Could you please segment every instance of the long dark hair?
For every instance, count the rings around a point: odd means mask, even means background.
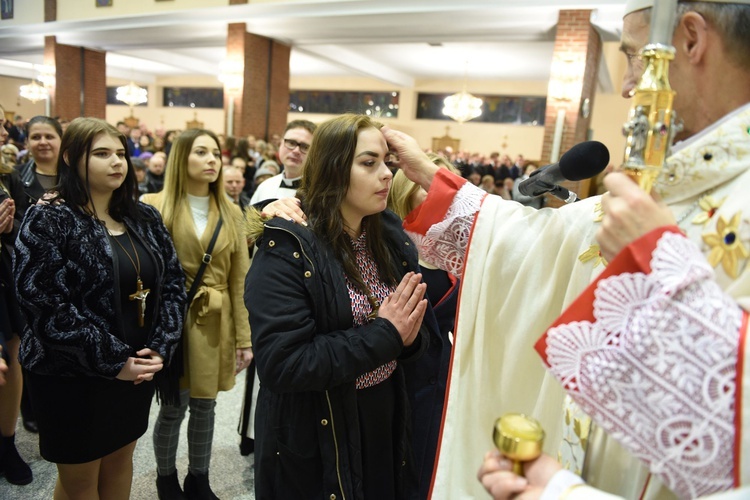
[[[99,136],[103,134],[109,135],[119,141],[127,153],[128,148],[126,138],[113,126],[102,120],[94,118],[76,118],[71,122],[63,135],[58,162],[58,197],[88,214],[97,217],[94,209],[88,205],[91,200],[91,192],[88,174],[89,159],[93,142]],[[136,175],[130,157],[126,154],[127,171],[123,182],[120,187],[115,190],[109,203],[108,212],[111,217],[118,222],[122,222],[124,217],[139,219],[140,215],[137,205],[138,192]],[[85,177],[81,178],[78,173],[78,165],[82,160],[85,164]]]
[[[360,274],[356,261],[350,238],[344,228],[344,223],[340,208],[349,188],[351,173],[359,132],[368,128],[378,129],[382,126],[365,115],[345,114],[325,122],[317,127],[304,166],[304,172],[297,195],[301,198],[312,229],[323,241],[329,242],[336,256],[343,266],[348,279],[367,295],[371,295]],[[378,267],[380,278],[385,284],[394,285],[399,281],[398,273],[384,237],[381,213],[379,213],[365,217],[362,221],[362,227],[367,233],[367,246]]]

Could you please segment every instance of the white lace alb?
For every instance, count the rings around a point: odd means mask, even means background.
[[[665,232],[652,255],[651,273],[622,274],[602,280],[597,287],[594,304],[594,322],[573,322],[548,330],[546,355],[552,371],[573,398],[597,423],[641,460],[682,498],[692,498],[732,488],[733,472],[734,414],[738,336],[743,313],[735,301],[723,292],[715,281],[713,271],[695,244],[681,235]]]
[[[460,278],[463,271],[471,230],[482,202],[487,193],[481,189],[467,182],[457,192],[443,220],[431,226],[425,235],[407,231],[408,234],[418,247],[420,256],[425,261]]]

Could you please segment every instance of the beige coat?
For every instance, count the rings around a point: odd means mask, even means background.
[[[235,384],[236,349],[251,347],[248,315],[243,298],[245,276],[249,267],[249,258],[244,236],[231,241],[223,227],[214,246],[211,263],[206,267],[201,284],[190,306],[184,329],[184,374],[181,380],[181,388],[190,388],[190,396],[194,398],[214,399],[219,391],[230,390]],[[218,207],[213,197],[210,202],[207,228],[199,240],[196,234],[192,215],[187,204],[176,216],[171,232],[178,257],[186,276],[186,286],[189,291],[218,221]],[[142,200],[162,211],[162,197],[160,193],[143,195]],[[224,225],[237,223],[239,234],[243,234],[239,228],[242,217],[239,208],[232,206],[233,221],[224,220]]]

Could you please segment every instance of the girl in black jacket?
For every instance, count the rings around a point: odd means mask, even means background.
[[[260,387],[256,416],[255,481],[257,499],[295,498],[404,499],[415,483],[409,440],[409,405],[401,363],[420,354],[426,343],[420,330],[427,303],[414,249],[395,215],[385,211],[392,175],[386,164],[388,148],[378,126],[366,116],[342,115],[317,127],[306,161],[300,194],[310,224],[308,228],[277,217],[266,222],[246,283],[245,300],[248,307]]]
[[[132,477],[132,455],[137,439],[145,432],[154,388],[153,377],[170,360],[181,333],[185,298],[184,277],[168,232],[155,209],[136,202],[137,184],[124,137],[105,121],[80,117],[72,122],[64,135],[58,163],[59,196],[45,205],[34,205],[27,211],[17,239],[14,275],[19,300],[27,325],[21,344],[20,361],[28,373],[34,412],[39,426],[41,456],[57,464],[59,474],[54,498],[91,498],[128,499]]]

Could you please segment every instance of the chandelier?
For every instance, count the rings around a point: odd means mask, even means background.
[[[135,105],[146,103],[148,100],[148,91],[131,81],[128,85],[119,87],[116,90],[116,99],[130,106],[132,112],[132,107],[137,106]]]
[[[468,69],[469,63],[468,59],[465,63],[464,79],[462,91],[452,95],[444,99],[444,106],[442,113],[447,116],[460,123],[471,120],[478,117],[482,114],[482,110],[483,100],[474,96],[466,90],[468,78]]]
[[[39,84],[33,79],[29,84],[20,86],[20,96],[31,101],[33,103],[35,103],[42,100],[46,100],[49,96],[49,91],[43,86]]]
[[[482,99],[478,98],[467,92],[465,88],[460,92],[445,98],[444,103],[443,114],[460,123],[474,119],[482,114],[482,107],[483,103]]]

